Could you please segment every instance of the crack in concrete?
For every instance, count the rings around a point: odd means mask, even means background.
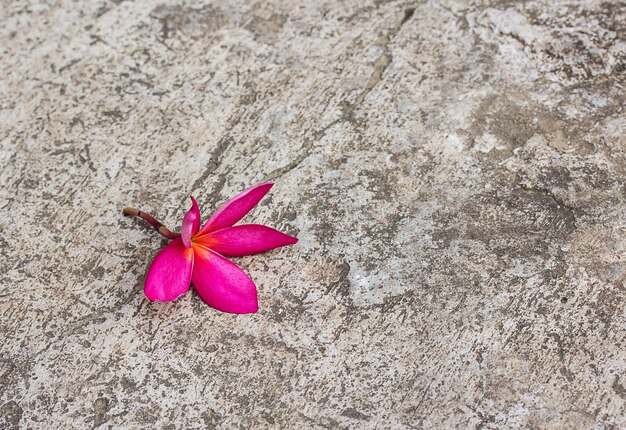
[[[577,224],[576,209],[566,203],[560,198],[555,195],[552,191],[544,187],[534,186],[528,186],[524,184],[520,184],[521,188],[529,192],[540,194],[546,196],[550,198],[555,202],[558,207],[562,207],[569,213],[572,218],[572,224],[575,230],[577,228]]]
[[[384,35],[379,39],[379,43],[377,43],[383,47],[383,53],[378,57],[374,63],[374,70],[365,87],[357,97],[355,101],[344,110],[343,117],[347,117],[349,115],[364,101],[367,96],[376,85],[381,82],[384,73],[393,60],[389,47],[392,40],[398,33],[404,24],[408,22],[415,12],[416,8],[414,7],[406,10],[401,21],[394,26],[388,34]]]
[[[191,192],[195,192],[204,182],[211,174],[215,172],[221,161],[223,154],[231,147],[234,141],[227,132],[226,136],[222,137],[218,143],[217,147],[211,153],[208,165],[202,173],[194,182],[190,187]],[[181,201],[181,203],[185,202],[188,198],[186,195]]]
[[[384,52],[374,61],[374,69],[366,85],[356,98],[355,101],[344,108],[340,117],[336,119],[321,129],[315,132],[311,138],[305,138],[302,153],[295,159],[285,166],[274,170],[264,177],[262,181],[266,181],[273,180],[295,169],[306,159],[312,154],[315,140],[317,141],[324,137],[328,130],[337,124],[350,118],[355,109],[362,104],[369,93],[382,81],[384,73],[393,60],[389,46],[391,42],[399,32],[404,25],[412,18],[417,6],[405,10],[403,18],[386,34],[379,39],[378,44],[382,46]]]

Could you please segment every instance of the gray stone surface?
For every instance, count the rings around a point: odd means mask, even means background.
[[[43,3],[5,0],[0,8],[0,247],[0,428],[395,428],[479,428],[596,429],[626,428],[626,204],[626,2],[607,1],[283,2],[56,1]],[[269,197],[246,219],[276,227],[301,238],[297,246],[236,260],[258,284],[261,310],[250,317],[222,314],[206,306],[193,291],[174,303],[152,304],[141,293],[148,263],[165,242],[141,222],[121,217],[122,206],[140,206],[176,229],[194,193],[205,216],[238,191],[269,178],[277,182]]]

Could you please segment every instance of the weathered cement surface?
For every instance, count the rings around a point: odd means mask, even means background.
[[[626,3],[618,1],[350,2],[156,2],[5,2],[0,9],[1,266],[0,428],[17,428],[477,428],[597,429],[626,428],[626,190],[626,95]],[[299,236],[298,246],[237,260],[259,285],[261,312],[250,317],[221,314],[204,305],[194,292],[171,304],[150,304],[141,291],[149,261],[164,242],[144,224],[121,217],[122,206],[137,205],[176,228],[194,193],[205,216],[238,191],[271,177],[278,185],[249,218]]]

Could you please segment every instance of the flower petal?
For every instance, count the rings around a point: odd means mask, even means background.
[[[217,252],[222,255],[231,257],[249,255],[264,252],[276,248],[297,243],[298,239],[263,225],[253,224],[229,227],[211,232],[194,240],[194,242],[207,247]]]
[[[186,248],[190,248],[191,244],[190,242],[191,238],[198,230],[200,226],[201,218],[199,208],[195,199],[193,196],[191,196],[192,206],[186,214],[183,220],[181,228],[181,235],[182,241]]]
[[[271,182],[266,182],[252,187],[236,196],[221,206],[202,227],[199,234],[203,234],[212,231],[232,226],[246,215],[264,196],[274,184]]]
[[[171,301],[176,299],[186,293],[189,289],[194,262],[194,255],[193,250],[185,247],[181,239],[175,239],[161,250],[156,256],[148,271],[144,288],[145,295],[152,301]]]
[[[194,268],[192,278],[192,282],[199,295],[207,304],[220,311],[240,314],[253,313],[258,310],[256,287],[252,280],[236,265],[220,255],[205,247],[194,244]]]

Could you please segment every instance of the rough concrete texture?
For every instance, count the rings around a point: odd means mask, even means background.
[[[626,3],[622,1],[567,1],[297,2],[65,1],[40,3],[4,1],[0,11],[1,261],[0,428],[322,428],[401,429],[476,428],[597,429],[626,428],[626,188]],[[278,184],[247,220],[271,225],[301,238],[296,246],[236,260],[258,284],[261,308],[258,314],[238,317],[213,311],[193,291],[174,303],[151,304],[141,292],[148,264],[165,241],[138,220],[122,218],[121,207],[139,206],[176,229],[194,193],[205,216],[237,192],[268,178]]]

